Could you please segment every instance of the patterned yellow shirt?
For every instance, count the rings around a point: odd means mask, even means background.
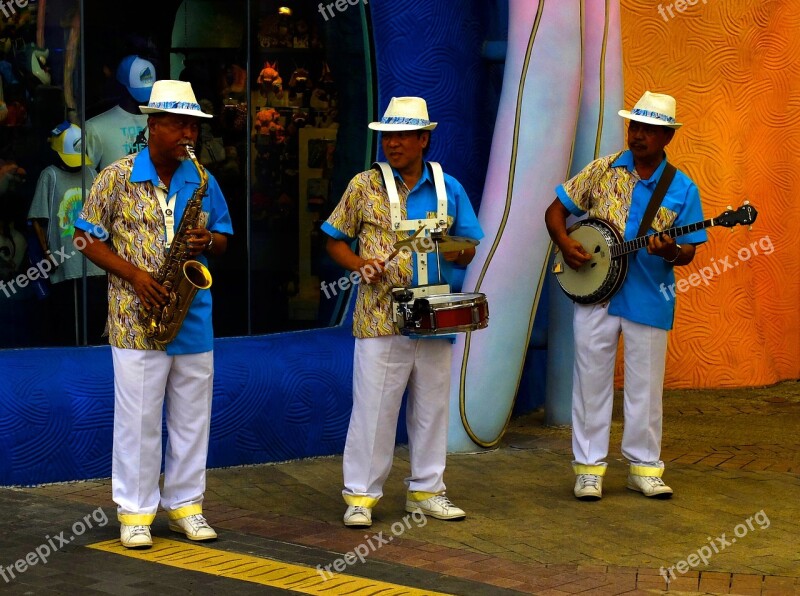
[[[573,177],[563,184],[563,189],[578,208],[587,213],[589,217],[600,218],[610,222],[621,234],[625,232],[635,186],[641,179],[637,172],[626,167],[611,167],[625,151],[595,160]],[[677,213],[662,204],[659,209],[651,225],[654,230],[660,231],[670,228],[675,220]]]
[[[348,237],[358,239],[359,255],[365,259],[384,259],[392,253],[395,243],[410,236],[412,232],[392,231],[389,202],[380,170],[372,169],[357,175],[352,179],[341,200],[328,219],[328,224]],[[359,284],[358,295],[354,311],[353,333],[356,338],[375,337],[398,334],[391,314],[391,288],[411,285],[413,271],[412,254],[408,251],[401,251],[386,267],[382,280],[374,284]],[[397,188],[401,205],[401,217],[405,219],[409,189],[398,181]]]
[[[135,155],[131,155],[113,163],[102,171],[95,180],[81,214],[81,219],[93,223],[99,224],[109,232],[112,250],[126,261],[153,274],[159,269],[165,254],[164,224],[158,200],[152,184],[134,184],[129,181]],[[118,348],[158,350],[165,349],[146,337],[139,313],[141,309],[139,300],[131,284],[116,275],[109,275],[109,344]]]

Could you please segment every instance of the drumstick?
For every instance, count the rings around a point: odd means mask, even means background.
[[[396,248],[384,261],[384,265],[386,264],[394,258],[399,254],[401,250],[400,248]],[[412,240],[416,238],[425,228],[424,224],[410,237],[405,240]]]

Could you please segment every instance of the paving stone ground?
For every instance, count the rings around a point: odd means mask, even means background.
[[[360,545],[372,546],[366,562],[348,566],[346,573],[452,594],[704,594],[779,595],[800,593],[800,382],[786,382],[766,388],[666,392],[664,401],[665,425],[662,456],[668,467],[664,478],[676,492],[670,501],[651,500],[626,488],[627,467],[619,451],[623,416],[616,410],[603,500],[586,503],[573,499],[569,427],[545,427],[542,411],[513,419],[498,449],[478,454],[451,454],[446,475],[449,497],[469,513],[463,522],[412,519],[404,511],[404,478],[408,472],[408,450],[401,445],[369,532],[342,527],[341,456],[209,471],[205,513],[221,536],[212,547],[316,567],[328,565]],[[5,512],[0,550],[0,591],[4,594],[271,594],[279,591],[239,581],[181,570],[88,549],[86,545],[118,536],[108,479],[0,490],[0,500]],[[50,546],[47,560],[19,571],[14,564]],[[173,538],[161,513],[153,527],[153,535]],[[78,522],[81,535],[70,538]]]

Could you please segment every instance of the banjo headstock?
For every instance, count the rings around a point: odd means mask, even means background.
[[[734,211],[731,207],[714,219],[714,224],[726,227],[733,227],[737,225],[750,225],[756,220],[757,212],[755,208],[749,204],[749,201],[745,201],[741,207]]]

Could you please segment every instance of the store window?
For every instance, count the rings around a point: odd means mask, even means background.
[[[81,207],[85,189],[94,175],[84,153],[81,108],[82,74],[80,67],[80,5],[78,0],[46,3],[42,0],[29,0],[24,3],[5,3],[0,18],[0,228],[0,347],[72,345],[88,340],[87,296],[95,285],[102,285],[103,274],[73,250],[71,240],[74,220]],[[92,303],[97,314],[105,305]]]
[[[321,225],[339,199],[347,180],[368,163],[370,151],[366,126],[370,100],[369,55],[364,46],[365,8],[358,4],[333,16],[320,12],[318,2],[252,1],[252,14],[250,104],[252,127],[251,226],[252,236],[253,330],[257,333],[326,326],[336,319],[343,298],[321,292],[321,281],[338,277],[342,273],[326,256]]]
[[[343,305],[343,296],[327,297],[319,291],[321,282],[342,274],[327,257],[319,227],[336,203],[351,176],[370,163],[372,151],[366,124],[371,117],[372,85],[366,4],[332,15],[320,13],[318,3],[298,1],[282,3],[260,0],[149,0],[126,4],[95,0],[28,0],[25,7],[0,15],[0,326],[0,348],[103,344],[107,277],[71,246],[72,226],[96,172],[116,159],[147,146],[146,119],[137,109],[143,102],[135,76],[190,80],[203,109],[215,115],[200,131],[199,161],[217,178],[229,205],[235,232],[226,255],[211,261],[215,335],[222,337],[304,329],[334,325]],[[47,266],[48,252],[62,256],[57,268]]]

